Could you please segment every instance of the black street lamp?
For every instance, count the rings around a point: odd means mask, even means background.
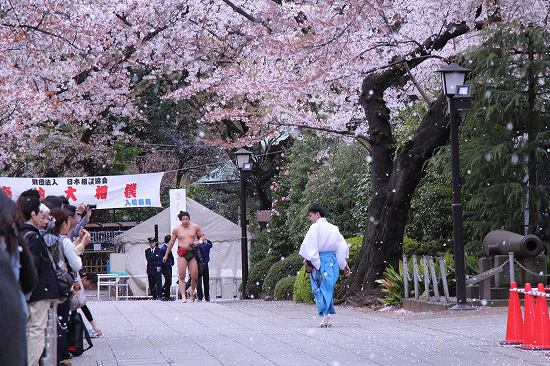
[[[246,286],[248,278],[248,256],[247,233],[246,202],[246,179],[252,176],[252,162],[251,160],[253,153],[243,148],[242,148],[235,152],[237,166],[240,171],[240,197],[241,201],[240,206],[241,228],[242,232],[241,237],[242,271],[242,298],[247,300]]]
[[[464,84],[465,76],[470,70],[459,65],[453,62],[442,70],[436,70],[442,74],[443,91],[448,99],[448,104],[450,119],[451,150],[452,160],[452,177],[453,199],[452,209],[453,221],[454,248],[457,304],[450,309],[456,310],[464,310],[475,309],[466,303],[466,286],[465,263],[463,236],[463,211],[461,201],[461,189],[462,179],[460,175],[459,144],[459,126],[463,111],[471,109],[471,86]]]

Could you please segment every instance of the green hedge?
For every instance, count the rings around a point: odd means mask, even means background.
[[[347,262],[351,270],[352,269],[360,251],[363,239],[363,236],[354,237],[345,239],[349,246],[349,257],[347,258]],[[340,270],[340,275],[336,284],[335,285],[335,293],[339,291],[346,278]]]
[[[286,277],[290,277],[295,276],[303,265],[303,258],[297,253],[293,253],[287,257],[273,264],[267,273],[264,280],[262,288],[262,296],[269,296],[273,297],[275,286],[279,280]]]
[[[349,252],[349,257],[347,260],[348,264],[350,268],[350,270],[353,266],[361,248],[362,243],[363,239],[363,236],[359,236],[357,237],[353,237],[345,240],[350,245]]]
[[[294,284],[297,276],[292,276],[290,277],[285,277],[278,281],[275,287],[274,294],[274,300],[293,300],[293,292]]]
[[[258,262],[251,267],[248,278],[247,285],[247,293],[250,297],[255,299],[259,298],[262,291],[262,287],[266,276],[271,266],[278,261],[279,257],[268,257]]]
[[[293,302],[301,302],[312,303],[314,298],[311,288],[310,275],[305,272],[305,266],[302,267],[297,275],[294,283],[293,294]]]
[[[268,231],[264,229],[265,230],[258,230],[254,233],[254,237],[251,243],[251,247],[249,253],[249,257],[252,264],[255,264],[268,257],[269,243]]]

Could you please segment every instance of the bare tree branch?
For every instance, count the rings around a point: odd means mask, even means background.
[[[222,0],[223,2],[229,6],[237,13],[254,23],[262,25],[269,33],[272,33],[272,30],[267,23],[260,18],[254,16],[245,11],[244,9],[234,4],[232,1],[228,0]],[[280,3],[276,0],[272,0],[278,3]]]
[[[355,137],[354,133],[350,131],[337,130],[328,128],[327,127],[313,126],[298,124],[291,123],[273,122],[269,122],[267,123],[273,125],[277,126],[296,127],[315,130],[332,133],[351,137]]]
[[[77,46],[74,42],[64,37],[46,30],[42,29],[37,26],[28,25],[24,24],[18,24],[20,25],[5,23],[1,23],[1,25],[5,27],[16,28],[21,28],[31,30],[48,35],[49,36],[60,39],[75,48],[82,52],[84,52],[84,50],[83,50]]]
[[[430,98],[426,93],[424,89],[418,82],[411,72],[407,62],[404,62],[403,64],[405,68],[410,79],[417,89],[423,98],[427,103],[428,105],[432,105],[432,101]]]
[[[114,13],[117,18],[121,20],[124,24],[130,27],[132,26],[127,19],[127,18],[126,14],[122,13],[123,14]]]
[[[234,11],[243,16],[247,19],[255,23],[262,24],[262,20],[259,18],[257,18],[250,14],[240,7],[239,7],[229,0],[221,0],[233,9]]]
[[[441,56],[428,54],[430,55],[425,55],[411,58],[407,61],[402,59],[398,60],[399,61],[392,62],[386,65],[370,69],[362,73],[365,75],[365,76],[380,70],[387,69],[393,67],[402,63],[414,61],[423,60],[431,58],[435,58],[440,59],[446,62],[448,62],[448,60]]]

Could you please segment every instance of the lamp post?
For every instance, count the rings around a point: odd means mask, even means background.
[[[466,304],[466,291],[465,262],[463,236],[463,211],[461,201],[461,191],[462,179],[460,175],[459,144],[459,127],[460,121],[463,111],[470,109],[471,105],[471,86],[463,84],[466,75],[470,70],[459,65],[454,62],[439,71],[442,76],[443,91],[448,99],[448,107],[450,118],[450,132],[452,164],[452,178],[453,200],[452,206],[453,226],[456,285],[457,304],[450,309],[456,310],[468,310],[474,308]]]
[[[252,165],[251,158],[253,153],[243,148],[242,148],[235,152],[237,166],[240,171],[240,196],[241,204],[240,202],[241,232],[242,230],[241,236],[242,284],[242,298],[247,300],[246,286],[248,278],[248,256],[247,233],[246,204],[246,179],[252,176]]]

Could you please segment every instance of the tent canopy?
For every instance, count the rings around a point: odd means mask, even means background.
[[[198,225],[209,240],[213,242],[226,241],[240,241],[241,237],[241,228],[237,225],[229,220],[205,207],[192,199],[186,198],[187,213],[189,212],[192,222]],[[129,230],[115,237],[114,242],[115,245],[129,244],[147,244],[147,238],[154,236],[154,224],[158,225],[160,243],[162,243],[165,235],[171,234],[170,225],[170,210],[168,208]]]
[[[238,274],[242,268],[241,263],[241,228],[234,223],[187,197],[186,204],[192,222],[199,225],[205,236],[214,244],[210,254],[210,261],[209,266],[212,276],[219,276],[222,270],[231,270],[234,274]],[[146,269],[145,250],[148,246],[147,238],[154,236],[154,226],[158,224],[159,241],[162,245],[165,235],[171,234],[170,225],[170,209],[168,208],[131,229],[115,237],[114,244],[118,246],[123,246],[126,257],[126,272],[131,275],[146,275]],[[145,295],[145,277],[138,279],[131,279],[130,285],[134,295]],[[173,268],[174,276],[177,272],[177,263]],[[250,237],[248,233],[248,248],[250,248]],[[177,248],[173,248],[174,258]]]

